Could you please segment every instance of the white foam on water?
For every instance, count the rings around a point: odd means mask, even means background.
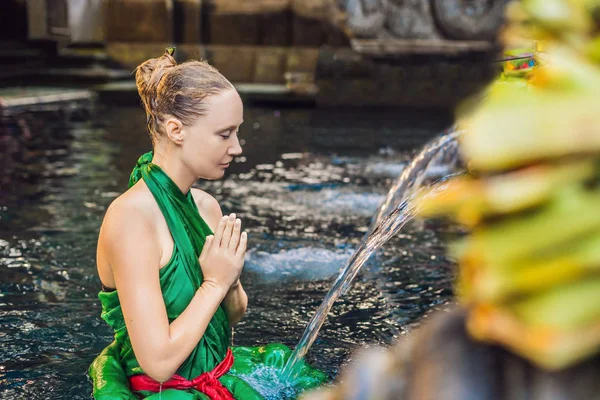
[[[245,375],[237,375],[256,390],[266,400],[273,400],[292,399],[296,398],[298,394],[293,381],[285,378],[282,374],[282,370],[272,367],[264,366],[258,368],[249,374]]]
[[[356,187],[351,188],[343,187],[326,188],[315,190],[309,189],[289,190],[281,185],[271,184],[268,191],[256,189],[250,185],[241,188],[238,192],[244,194],[244,203],[248,206],[263,209],[270,209],[284,212],[286,215],[305,216],[309,213],[311,215],[328,217],[332,214],[347,216],[358,216],[371,217],[385,198],[383,194],[371,192],[358,192]]]
[[[363,215],[369,217],[376,211],[380,203],[384,200],[385,196],[377,193],[360,193],[337,189],[325,189],[318,191],[296,191],[292,199],[296,203],[304,206],[313,210],[323,210],[329,213],[342,214]]]
[[[308,280],[317,280],[329,278],[337,274],[354,252],[354,249],[338,249],[333,251],[326,249],[309,246],[301,248],[285,250],[274,253],[270,253],[265,251],[255,250],[249,250],[246,256],[245,269],[253,271],[261,275],[267,280],[275,280],[287,277]]]
[[[382,176],[396,178],[402,173],[406,166],[406,163],[377,162],[367,165],[366,169],[366,173],[372,175],[378,176]]]

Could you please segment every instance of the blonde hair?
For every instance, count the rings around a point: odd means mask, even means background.
[[[178,64],[172,56],[174,49],[169,47],[161,57],[150,59],[139,65],[136,70],[136,83],[141,100],[146,112],[148,129],[154,146],[158,137],[163,134],[161,130],[161,122],[165,120],[165,116],[172,116],[178,119],[185,125],[191,125],[199,117],[206,114],[207,109],[203,101],[206,97],[218,94],[227,90],[234,89],[233,85],[215,68],[204,61],[188,61]]]

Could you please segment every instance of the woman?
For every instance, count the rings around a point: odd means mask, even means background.
[[[212,180],[221,178],[232,159],[242,153],[237,132],[244,119],[242,101],[231,83],[206,62],[190,61],[177,65],[172,55],[174,49],[168,49],[162,57],[144,62],[136,71],[136,84],[145,109],[154,151],[141,156],[130,178],[129,190],[114,201],[108,209],[100,231],[97,256],[98,271],[103,288],[99,295],[103,307],[102,318],[115,330],[115,341],[102,352],[90,367],[90,375],[94,383],[94,396],[98,399],[130,398],[197,399],[261,399],[257,391],[236,375],[249,373],[259,365],[281,365],[291,352],[287,347],[277,344],[254,348],[229,348],[231,329],[244,315],[248,299],[239,280],[247,244],[247,234],[241,231],[241,221],[233,214],[223,217],[218,202],[210,195],[191,186],[200,178]],[[304,387],[316,386],[324,381],[324,375],[303,365]]]

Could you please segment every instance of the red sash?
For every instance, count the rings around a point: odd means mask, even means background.
[[[229,371],[234,362],[234,358],[231,349],[228,349],[227,353],[223,361],[215,367],[212,371],[203,373],[192,380],[188,380],[178,375],[173,375],[172,378],[162,384],[162,389],[176,389],[180,390],[191,389],[195,389],[205,394],[212,400],[235,400],[233,396],[217,379]],[[159,392],[161,388],[160,383],[146,375],[134,375],[129,378],[130,388],[135,391],[144,391]]]

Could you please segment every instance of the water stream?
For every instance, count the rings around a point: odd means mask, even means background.
[[[413,192],[420,187],[431,165],[448,151],[453,156],[448,160],[438,160],[448,165],[453,164],[456,160],[456,152],[457,140],[460,135],[459,131],[452,129],[446,134],[441,135],[428,143],[422,149],[412,160],[409,165],[405,168],[395,183],[390,189],[385,200],[379,207],[377,212],[372,220],[368,235],[381,223],[383,217],[388,215],[391,211],[395,209]]]
[[[308,324],[300,340],[296,346],[283,371],[283,376],[293,376],[295,366],[306,354],[315,340],[330,310],[337,299],[346,292],[361,268],[373,253],[401,230],[403,226],[413,218],[416,213],[415,206],[411,201],[415,194],[419,193],[429,165],[438,154],[443,154],[445,148],[451,148],[456,145],[459,132],[451,131],[428,143],[423,149],[409,164],[389,191],[386,199],[379,208],[378,212],[372,221],[372,227],[357,250],[349,260],[337,278],[320,306]],[[454,157],[450,157],[447,164],[452,164],[456,161]]]

